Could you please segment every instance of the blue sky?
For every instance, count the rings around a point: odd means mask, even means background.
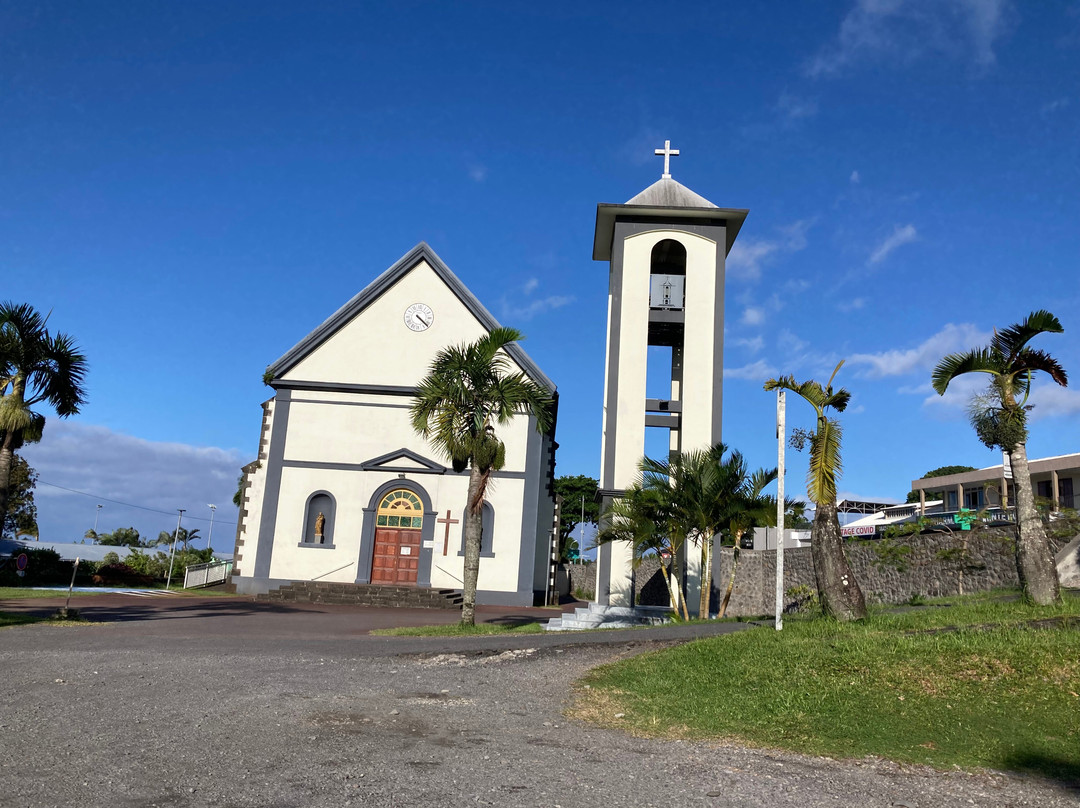
[[[210,501],[220,505],[215,533],[232,531],[235,476],[257,449],[263,369],[420,240],[427,241],[499,319],[527,333],[524,346],[560,388],[558,474],[598,472],[607,274],[590,256],[597,202],[623,202],[660,177],[653,149],[672,139],[674,177],[718,205],[751,209],[728,265],[723,438],[757,465],[774,463],[773,398],[760,384],[779,372],[825,379],[840,358],[848,360],[838,379],[854,393],[845,425],[845,495],[903,499],[911,479],[944,464],[992,465],[1000,459],[979,444],[963,418],[964,387],[942,401],[928,389],[930,367],[945,353],[983,343],[991,330],[1045,307],[1059,315],[1067,332],[1038,342],[1079,373],[1080,3],[960,0],[849,0],[816,4],[496,3],[0,3],[0,296],[52,311],[51,325],[76,336],[90,360],[88,405],[76,419],[50,421],[43,443],[25,452],[45,482],[94,494],[89,498],[38,485],[42,538],[81,536],[104,498],[143,505],[162,514],[104,503],[99,529],[133,524],[147,534],[174,526],[177,506],[205,520]],[[1080,451],[1080,395],[1039,382],[1028,453],[1035,456]],[[806,456],[789,452],[788,490],[801,491]],[[809,426],[809,407],[790,401],[789,422]]]

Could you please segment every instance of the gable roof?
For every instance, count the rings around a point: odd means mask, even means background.
[[[445,474],[449,468],[404,447],[398,450],[390,452],[363,462],[360,467],[366,471],[375,470],[397,472],[426,473]],[[403,461],[412,461],[413,465],[393,465],[394,461]]]
[[[270,366],[268,370],[275,381],[312,353],[422,261],[426,262],[473,316],[489,331],[499,327],[499,323],[462,282],[423,240],[407,253]],[[555,385],[516,342],[505,347],[506,352],[523,370],[528,377],[552,393],[556,391]]]

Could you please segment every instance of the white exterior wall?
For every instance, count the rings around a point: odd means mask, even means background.
[[[370,461],[406,449],[442,467],[450,463],[437,449],[413,431],[409,415],[412,397],[399,391],[415,386],[427,373],[436,353],[449,345],[473,342],[488,331],[424,259],[323,341],[314,350],[274,380],[280,391],[271,406],[271,423],[259,456],[264,466],[253,475],[243,533],[241,578],[351,582],[371,576],[363,566],[364,509],[378,506],[371,500],[380,486],[404,478],[425,490],[435,516],[425,515],[425,520],[445,517],[447,510],[458,523],[450,526],[449,542],[444,555],[445,524],[437,524],[423,547],[431,551],[430,584],[433,588],[461,588],[463,574],[462,537],[469,473],[435,472],[404,456],[381,463],[393,469],[372,468]],[[531,602],[535,578],[536,536],[546,478],[545,439],[536,433],[533,419],[518,417],[495,430],[506,446],[506,462],[489,487],[487,499],[494,511],[493,556],[481,558],[478,591],[512,594]],[[332,546],[302,544],[305,509],[311,495],[322,490],[333,496]],[[404,324],[404,310],[417,301],[431,306],[435,316],[430,329],[414,333]]]

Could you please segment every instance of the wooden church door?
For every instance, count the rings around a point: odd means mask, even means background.
[[[374,548],[370,581],[375,584],[416,586],[418,577],[423,517],[423,509],[420,501],[410,490],[398,489],[385,496],[377,510]]]

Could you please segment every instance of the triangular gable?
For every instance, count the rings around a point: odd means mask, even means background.
[[[397,450],[366,461],[361,463],[361,468],[366,471],[384,471],[441,474],[446,473],[449,469],[442,465],[406,448]]]
[[[267,369],[273,380],[278,379],[315,351],[355,317],[388,290],[419,263],[424,260],[482,326],[489,331],[501,326],[494,317],[425,242],[421,242],[400,259]],[[556,387],[517,343],[506,346],[506,352],[532,380],[554,394]]]

